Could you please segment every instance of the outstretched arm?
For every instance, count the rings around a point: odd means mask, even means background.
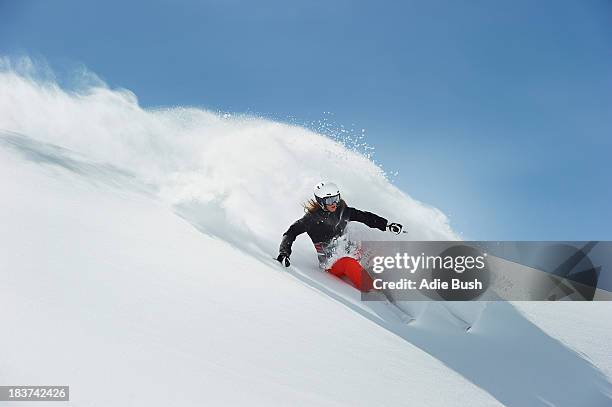
[[[297,236],[305,232],[306,230],[304,223],[303,218],[293,223],[289,228],[283,235],[279,250],[279,254],[288,257],[291,255],[291,251],[292,245],[295,240]]]
[[[384,218],[370,212],[364,211],[359,210],[348,206],[349,214],[349,221],[356,221],[364,224],[372,228],[376,228],[382,231],[385,231],[387,226],[388,221]]]
[[[376,228],[382,231],[388,230],[393,233],[398,234],[402,233],[402,225],[398,223],[389,223],[386,219],[379,216],[370,212],[364,211],[359,210],[354,208],[348,207],[349,211],[349,221],[357,221],[363,223],[372,228]]]

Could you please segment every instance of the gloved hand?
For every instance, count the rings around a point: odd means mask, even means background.
[[[402,231],[402,225],[398,223],[391,223],[387,225],[387,229],[391,232],[397,235],[399,235]]]
[[[289,256],[286,255],[282,253],[278,255],[277,260],[277,261],[283,265],[283,266],[288,267],[290,266],[290,263]]]

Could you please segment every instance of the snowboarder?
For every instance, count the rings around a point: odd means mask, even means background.
[[[328,267],[325,260],[329,258],[330,245],[337,239],[342,236],[349,221],[355,221],[360,222],[372,228],[376,228],[382,231],[388,230],[396,234],[402,233],[402,225],[398,223],[390,223],[384,218],[372,213],[349,207],[341,197],[340,192],[336,184],[329,182],[321,182],[314,187],[314,199],[309,200],[305,205],[306,214],[300,219],[293,223],[283,235],[277,260],[287,268],[290,264],[291,247],[297,236],[305,232],[308,234],[315,246],[321,266],[328,272],[340,278],[347,277],[355,287],[364,292],[369,291],[372,287],[372,280],[357,260],[351,257],[341,257]]]

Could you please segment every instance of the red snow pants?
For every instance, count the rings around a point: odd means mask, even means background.
[[[356,288],[363,292],[369,291],[373,286],[373,282],[371,278],[356,259],[349,257],[344,257],[339,259],[333,264],[331,268],[326,270],[330,273],[342,279],[345,277],[349,279]]]

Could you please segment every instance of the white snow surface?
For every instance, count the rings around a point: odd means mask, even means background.
[[[273,260],[281,234],[300,214],[300,206],[317,180],[330,179],[338,183],[350,204],[402,222],[410,232],[404,239],[458,239],[441,211],[414,200],[388,182],[382,170],[369,159],[307,129],[253,117],[234,117],[192,108],[144,110],[130,91],[110,89],[96,80],[66,91],[52,79],[43,79],[29,61],[2,60],[0,75],[0,184],[3,188],[0,222],[0,321],[5,329],[0,337],[0,384],[70,385],[71,406],[317,405],[328,406],[450,406],[603,406],[612,404],[611,371],[612,308],[609,303],[406,303],[401,306],[417,318],[407,325],[384,303],[360,301],[357,290],[317,269],[315,252],[305,236],[296,242],[292,268],[283,269]],[[387,234],[358,227],[354,230],[371,239],[389,239]],[[467,333],[462,319],[473,326]]]

